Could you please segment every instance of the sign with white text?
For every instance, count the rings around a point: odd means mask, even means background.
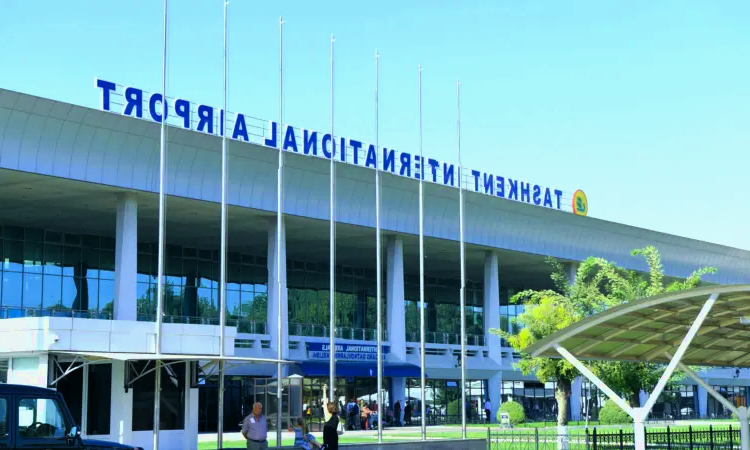
[[[373,345],[347,344],[337,344],[335,347],[335,359],[343,361],[377,361],[377,346]],[[330,360],[330,344],[326,343],[307,343],[308,359],[323,360]],[[384,357],[389,351],[389,346],[382,346],[382,356]]]

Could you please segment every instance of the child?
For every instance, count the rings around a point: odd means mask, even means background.
[[[294,427],[295,437],[294,446],[300,448],[307,450],[317,449],[321,448],[321,444],[317,442],[315,436],[308,432],[305,420],[301,417],[296,420],[296,426]]]

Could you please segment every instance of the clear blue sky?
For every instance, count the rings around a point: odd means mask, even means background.
[[[581,188],[588,194],[591,216],[750,250],[748,169],[750,165],[750,38],[750,2],[743,0],[709,1],[530,1],[488,0],[272,1],[233,0],[230,5],[229,109],[265,119],[278,118],[278,16],[284,16],[285,91],[284,122],[312,129],[329,128],[329,34],[336,34],[336,132],[369,141],[374,135],[374,50],[381,52],[380,79],[381,145],[416,152],[418,140],[417,65],[423,64],[424,154],[456,163],[455,78],[462,78],[462,140],[465,165],[569,191]],[[39,0],[0,2],[0,87],[97,108],[100,94],[94,86],[95,76],[157,92],[161,82],[162,2],[158,0],[62,1]],[[168,94],[220,106],[222,82],[222,0],[171,0]]]

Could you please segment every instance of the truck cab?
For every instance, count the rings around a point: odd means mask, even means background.
[[[135,447],[114,443],[81,439],[80,433],[61,394],[55,390],[32,386],[8,384],[0,384],[0,448],[21,449],[137,449]]]

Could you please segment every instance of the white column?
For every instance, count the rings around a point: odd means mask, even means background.
[[[750,425],[748,422],[748,408],[743,406],[738,408],[738,418],[740,423],[741,443],[741,450],[746,450],[750,449]]]
[[[488,394],[491,405],[490,423],[496,423],[496,415],[501,403],[501,391],[503,379],[502,375],[502,371],[499,371],[488,380]],[[482,399],[482,403],[480,406],[481,411],[483,414],[484,401],[487,399]]]
[[[115,277],[114,287],[115,291],[114,306],[114,320],[137,320],[137,206],[135,194],[128,192],[119,194],[117,199],[116,230]]]
[[[387,243],[386,282],[387,335],[391,346],[390,351],[391,357],[399,361],[406,361],[405,315],[404,292],[403,245],[401,238],[394,236],[388,236]],[[400,392],[396,391],[395,378],[393,389],[397,396],[391,399],[392,404],[404,394],[405,385]]]
[[[88,396],[89,386],[89,372],[90,366],[87,365],[77,370],[82,370],[83,379],[82,382],[82,390],[81,394],[82,400],[82,406],[81,417],[80,430],[84,436],[88,435],[88,412],[89,400]]]
[[[192,376],[190,363],[186,363],[186,381],[185,412],[184,434],[183,445],[184,450],[189,450],[198,448],[198,418],[199,390],[191,387]]]
[[[646,448],[645,427],[643,414],[639,411],[634,419],[634,444],[635,450],[645,450]],[[642,408],[638,408],[639,410]]]
[[[497,253],[490,251],[486,253],[484,267],[483,311],[484,323],[484,330],[486,342],[488,349],[489,358],[499,365],[502,365],[501,342],[500,337],[489,332],[490,329],[495,329],[500,327],[500,294],[499,277],[498,258]]]
[[[288,345],[288,314],[286,252],[285,226],[283,221],[282,226],[281,248],[277,250],[277,225],[275,217],[273,220],[269,220],[268,237],[268,255],[267,259],[268,275],[268,296],[267,319],[267,332],[270,336],[270,347],[276,352],[279,344],[277,334],[278,327],[281,326],[282,330],[282,358],[287,359],[289,354]],[[281,258],[281,291],[282,309],[281,313],[282,319],[282,324],[278,323],[278,290],[277,270],[278,258]]]
[[[392,380],[392,392],[390,398],[390,406],[395,406],[396,401],[400,401],[401,409],[401,413],[398,419],[403,425],[403,414],[405,406],[406,394],[406,378],[402,377],[394,377]],[[383,407],[383,411],[387,410]]]
[[[125,393],[125,379],[127,362],[119,361],[112,361],[111,400],[110,441],[117,442],[121,444],[132,444],[132,415],[133,393],[132,387]]]
[[[700,418],[704,418],[708,416],[707,407],[708,393],[706,389],[699,385],[697,388],[698,402],[698,413]]]
[[[8,379],[8,384],[19,384],[47,388],[48,386],[48,358],[46,354],[41,356],[19,357],[12,358],[10,362],[11,370],[9,370]]]
[[[581,406],[583,401],[585,401],[581,395],[583,377],[579,377],[573,380],[571,388],[571,394],[569,402],[570,403],[571,417],[572,421],[577,421],[582,419],[582,408]]]
[[[577,275],[577,271],[580,265],[580,262],[570,262],[563,265],[571,286],[575,283]]]

